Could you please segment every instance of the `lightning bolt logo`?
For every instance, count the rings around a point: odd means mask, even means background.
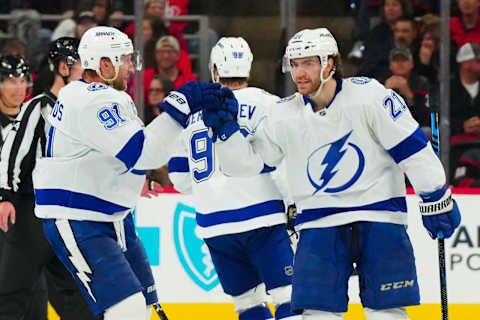
[[[92,292],[89,284],[91,280],[88,274],[92,274],[92,272],[89,266],[81,254],[79,250],[78,251],[79,256],[75,255],[71,252],[72,253],[69,257],[70,260],[74,266],[77,270],[76,274],[82,283],[94,302],[96,303],[96,299]]]
[[[347,135],[331,144],[329,149],[323,161],[322,160],[322,165],[327,165],[323,172],[320,178],[322,182],[320,189],[327,185],[332,178],[337,174],[338,170],[334,170],[338,163],[343,157],[347,149],[343,149],[345,143],[351,134],[352,132],[351,130]]]
[[[70,254],[68,257],[72,263],[74,268],[77,270],[76,274],[79,279],[83,284],[88,293],[96,304],[96,299],[92,292],[91,288],[89,284],[91,280],[88,274],[92,275],[92,271],[77,245],[74,235],[68,220],[59,219],[55,222],[58,231],[64,243],[66,248]]]
[[[329,144],[324,145],[316,150],[309,156],[307,166],[307,175],[310,182],[316,190],[313,194],[315,194],[325,188],[324,192],[333,193],[342,191],[348,188],[357,181],[364,169],[365,160],[360,148],[352,143],[346,143],[353,131],[351,131],[341,138]],[[351,179],[346,183],[340,187],[326,188],[333,178],[339,171],[336,167],[342,159],[349,148],[355,150],[358,156],[359,162],[358,168]],[[311,161],[315,162],[319,151],[326,148],[328,147],[326,154],[321,162],[321,167],[324,168],[320,176],[319,181],[315,181],[315,177],[319,177],[316,175],[312,175],[310,171],[315,169],[315,165],[311,166]]]

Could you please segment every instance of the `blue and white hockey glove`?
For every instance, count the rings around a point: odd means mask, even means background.
[[[454,232],[459,225],[461,220],[461,216],[456,201],[452,198],[451,191],[444,186],[443,188],[429,194],[420,194],[422,200],[419,204],[422,217],[423,224],[433,239],[437,239],[437,236],[441,238],[449,238]]]
[[[220,88],[220,84],[215,84],[193,81],[191,81],[181,86],[175,91],[171,91],[169,95],[158,105],[183,127],[186,128],[189,115],[195,113],[203,108],[212,107],[221,104],[222,96]]]
[[[223,97],[221,105],[213,105],[205,107],[202,111],[203,120],[205,125],[211,128],[213,132],[212,141],[215,142],[218,136],[223,142],[240,129],[237,121],[238,109],[238,103],[232,91],[229,88],[225,87],[221,90]]]

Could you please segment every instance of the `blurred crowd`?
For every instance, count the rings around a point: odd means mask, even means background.
[[[426,133],[430,134],[430,107],[439,105],[439,52],[441,35],[438,0],[349,0],[347,4],[355,10],[355,23],[352,34],[353,46],[345,57],[355,66],[355,75],[375,78],[387,87],[396,90],[406,101],[412,114]],[[0,24],[0,35],[3,39],[0,51],[0,55],[18,55],[29,63],[33,81],[33,90],[26,95],[32,96],[51,86],[53,75],[47,64],[48,42],[66,36],[80,38],[85,31],[96,25],[106,25],[119,28],[133,39],[136,23],[122,18],[133,13],[134,1],[122,0],[36,1],[0,0],[1,13],[11,13],[11,19]],[[480,187],[480,97],[479,93],[480,63],[480,0],[451,0],[452,6],[450,24],[451,52],[450,56],[451,86],[450,113],[440,117],[449,117],[451,132],[451,181],[454,185],[464,187]],[[168,92],[191,80],[197,80],[196,73],[200,66],[192,63],[192,56],[198,54],[198,41],[193,40],[185,41],[184,31],[192,32],[192,25],[187,22],[169,21],[169,17],[197,13],[190,10],[190,0],[147,0],[144,7],[143,32],[144,88],[144,119],[147,124],[162,111],[156,106]],[[60,14],[65,18],[60,21],[40,21],[40,13]],[[209,30],[209,43],[215,43],[218,37],[214,30]],[[134,79],[129,82],[128,92],[133,96]]]
[[[439,55],[441,32],[438,1],[390,0],[376,1],[358,0],[351,3],[356,10],[354,31],[352,35],[354,45],[347,57],[357,65],[357,75],[375,78],[387,87],[395,90],[405,99],[413,116],[428,135],[430,134],[430,107],[438,107],[440,98],[438,77],[440,60]],[[450,38],[451,43],[450,64],[450,115],[440,114],[440,117],[449,117],[451,133],[450,171],[452,184],[461,187],[480,187],[480,101],[479,88],[480,66],[480,17],[479,13],[480,1],[476,0],[451,1]],[[378,10],[379,22],[370,29],[370,19]]]
[[[42,1],[13,1],[4,1],[3,12],[11,14],[11,18],[0,25],[2,39],[0,55],[18,55],[28,62],[33,79],[33,91],[28,93],[27,99],[50,87],[53,80],[53,73],[48,64],[48,48],[45,44],[63,37],[71,37],[80,38],[86,30],[95,26],[102,25],[110,26],[120,29],[133,39],[135,31],[135,22],[124,18],[125,15],[133,15],[133,1],[121,0]],[[143,27],[143,48],[145,113],[144,117],[147,123],[161,112],[156,105],[170,91],[189,81],[197,79],[192,70],[192,61],[188,51],[198,53],[198,40],[191,40],[187,46],[183,33],[189,22],[168,21],[170,17],[189,14],[189,0],[145,0]],[[41,21],[40,14],[61,14],[63,19],[59,21]],[[132,78],[128,91],[133,97],[134,82]],[[189,26],[190,30],[195,27]]]

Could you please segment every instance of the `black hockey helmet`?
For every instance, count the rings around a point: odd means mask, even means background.
[[[6,80],[4,79],[9,78],[15,78],[25,76],[29,82],[30,80],[30,67],[20,56],[7,55],[0,58],[0,81]]]
[[[71,67],[79,58],[78,51],[79,41],[77,38],[69,37],[62,37],[58,39],[51,42],[49,46],[48,58],[51,70],[53,71],[58,68],[58,63],[62,60],[66,62],[68,67]]]

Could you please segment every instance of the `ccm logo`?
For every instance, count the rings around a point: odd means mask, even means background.
[[[385,283],[381,285],[381,291],[388,291],[393,289],[394,290],[409,287],[413,287],[414,283],[415,280],[408,280],[406,281],[401,281],[390,283]]]

